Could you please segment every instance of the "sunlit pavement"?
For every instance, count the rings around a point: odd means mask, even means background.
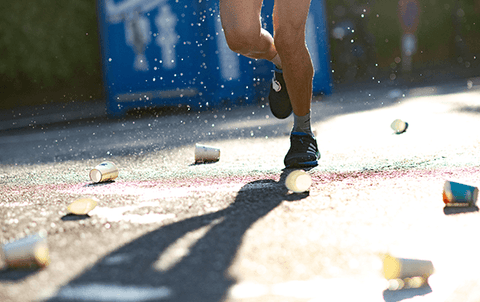
[[[479,186],[480,179],[480,81],[465,81],[445,85],[399,90],[384,88],[337,93],[314,102],[312,110],[314,124],[322,156],[319,166],[309,171],[313,181],[309,193],[295,194],[285,189],[284,180],[290,171],[283,169],[283,158],[289,147],[288,132],[292,119],[278,120],[273,118],[267,106],[254,106],[209,112],[164,112],[158,117],[147,114],[122,120],[110,120],[100,114],[79,118],[75,113],[50,125],[34,114],[27,126],[0,132],[0,213],[1,239],[3,243],[45,230],[48,234],[51,264],[43,270],[26,271],[0,270],[0,301],[311,301],[478,301],[480,297],[480,265],[477,235],[480,230],[479,210],[445,211],[442,196],[443,181],[450,179]],[[386,252],[398,257],[432,260],[436,270],[427,287],[389,292],[382,276],[382,257]],[[89,170],[104,160],[111,160],[118,165],[121,175],[113,182],[94,185],[88,178]],[[204,143],[221,148],[220,162],[208,164],[194,164],[194,143]],[[66,216],[66,206],[79,197],[97,197],[100,204],[87,216]],[[410,124],[405,134],[394,134],[389,124],[398,117]]]

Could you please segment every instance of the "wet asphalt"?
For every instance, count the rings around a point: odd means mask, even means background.
[[[198,112],[183,108],[136,111],[121,119],[108,119],[101,101],[3,111],[0,126],[0,239],[3,244],[40,232],[47,234],[51,263],[43,269],[21,270],[4,268],[0,270],[0,301],[364,301],[478,301],[480,294],[478,232],[480,228],[480,215],[477,207],[449,209],[444,207],[441,192],[446,179],[480,186],[480,82],[477,78],[417,87],[362,87],[315,98],[312,107],[312,119],[322,156],[319,166],[307,171],[313,179],[310,191],[293,194],[283,183],[291,170],[284,169],[283,158],[289,147],[288,135],[293,119],[276,120],[266,104]],[[388,253],[398,257],[431,260],[436,270],[426,287],[389,291],[382,275],[382,257]],[[95,184],[88,177],[89,170],[107,159],[119,167],[119,177],[111,182]],[[220,160],[214,163],[194,164],[194,146],[197,142],[221,148]],[[86,216],[68,215],[66,208],[72,201],[85,197],[97,197],[99,205]],[[389,125],[396,119],[407,121],[409,126],[405,133],[395,134]]]

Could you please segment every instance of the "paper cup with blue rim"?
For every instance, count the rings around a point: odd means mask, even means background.
[[[114,163],[112,162],[108,162],[108,161],[100,164],[90,171],[89,175],[91,180],[96,183],[108,181],[113,180],[117,178],[119,173],[118,169]]]
[[[445,206],[450,207],[475,207],[478,195],[478,188],[474,186],[457,182],[447,180],[444,184],[443,193],[443,199]]]
[[[290,173],[287,177],[285,181],[285,184],[288,189],[296,193],[300,193],[308,191],[312,183],[311,177],[309,174],[302,170],[295,170]]]
[[[8,267],[13,269],[24,268],[40,268],[48,266],[50,262],[49,251],[45,234],[39,233],[34,235],[26,237],[4,245],[3,248],[3,255],[5,262]]]
[[[195,163],[202,163],[215,162],[219,161],[220,155],[220,149],[215,147],[201,144],[196,144],[195,147]]]

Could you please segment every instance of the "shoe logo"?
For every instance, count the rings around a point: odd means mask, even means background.
[[[313,144],[310,144],[309,148],[308,146],[308,152],[314,154],[316,154],[317,151],[314,145]]]
[[[274,90],[274,91],[278,93],[279,91],[280,93],[281,87],[281,86],[279,82],[275,79],[272,79],[272,87]]]

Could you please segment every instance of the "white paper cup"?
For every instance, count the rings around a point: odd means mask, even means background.
[[[10,268],[22,268],[45,267],[50,263],[49,252],[46,239],[43,235],[37,234],[3,245],[3,254],[6,265]]]
[[[384,275],[386,279],[403,279],[417,277],[422,277],[426,279],[434,273],[434,268],[432,262],[427,260],[408,259],[400,258],[396,258],[392,256],[387,255],[384,260]]]
[[[110,180],[112,180],[118,177],[118,169],[114,163],[110,162],[103,162],[90,171],[89,175],[91,180],[94,182],[102,182]]]
[[[285,181],[285,184],[288,189],[296,193],[301,193],[307,191],[310,187],[312,182],[311,177],[309,174],[302,170],[295,170],[288,175]]]
[[[219,160],[220,154],[220,150],[221,149],[210,146],[198,144],[196,144],[195,147],[195,161],[196,163],[207,162],[214,162]]]
[[[395,133],[399,134],[405,132],[409,124],[399,119],[397,119],[392,122],[391,127],[395,132]]]

